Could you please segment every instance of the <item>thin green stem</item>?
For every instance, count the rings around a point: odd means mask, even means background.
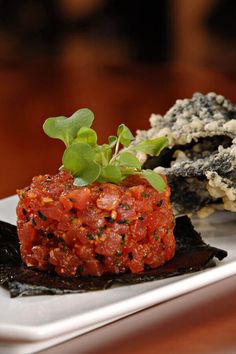
[[[118,155],[119,150],[120,138],[121,137],[118,137],[115,148],[115,151],[113,156],[109,162],[109,164],[112,164],[116,159]]]

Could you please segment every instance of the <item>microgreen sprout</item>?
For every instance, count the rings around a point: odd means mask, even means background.
[[[145,140],[135,145],[130,144],[135,139],[128,127],[123,124],[118,125],[117,136],[109,136],[107,144],[97,145],[97,134],[91,127],[94,117],[93,113],[88,109],[80,109],[68,118],[63,116],[48,118],[43,125],[44,132],[50,137],[62,140],[66,146],[62,159],[62,165],[60,169],[68,170],[74,178],[74,185],[80,187],[85,186],[95,181],[100,182],[109,182],[117,184],[121,182],[126,176],[133,174],[141,174],[158,192],[163,192],[165,185],[163,178],[152,170],[143,170],[140,162],[136,156],[137,150],[156,157],[168,143],[167,137],[162,137],[149,140]],[[121,147],[125,148],[120,150]]]

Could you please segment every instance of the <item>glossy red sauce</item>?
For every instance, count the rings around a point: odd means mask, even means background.
[[[173,233],[174,219],[170,202],[170,190],[167,185],[163,193],[159,193],[144,179],[138,175],[129,176],[118,185],[107,183],[102,184],[94,183],[87,187],[75,187],[71,175],[65,171],[53,176],[46,175],[34,177],[31,186],[17,192],[20,198],[17,208],[17,225],[21,248],[21,255],[24,262],[27,266],[45,270],[55,270],[60,276],[74,276],[78,274],[99,276],[105,273],[118,273],[127,271],[140,272],[146,267],[158,267],[175,255],[175,241]]]

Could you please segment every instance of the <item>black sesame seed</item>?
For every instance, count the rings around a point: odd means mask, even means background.
[[[70,211],[71,213],[76,214],[77,213],[77,209],[75,208],[71,208]]]
[[[69,198],[69,199],[72,203],[76,202],[76,199],[74,198]]]
[[[121,239],[122,237],[121,242],[121,244],[124,245],[125,243],[125,234],[121,234]]]
[[[33,217],[32,219],[32,225],[35,226],[37,225],[36,221]]]
[[[116,220],[109,216],[105,217],[104,217],[106,221],[110,223],[114,223],[115,221]]]
[[[133,256],[132,252],[129,252],[128,255],[128,257],[130,261],[133,260]]]
[[[97,253],[95,255],[95,260],[96,258],[99,262],[103,263],[103,262],[105,258],[105,256]]]
[[[22,207],[22,212],[25,217],[27,215],[27,211],[23,208]]]
[[[158,201],[159,202],[155,205],[159,207],[163,204],[163,200],[162,200]]]

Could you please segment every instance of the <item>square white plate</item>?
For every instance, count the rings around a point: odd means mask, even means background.
[[[151,282],[125,286],[118,286],[107,290],[77,294],[54,296],[42,296],[18,298],[11,299],[7,290],[0,288],[0,353],[24,353],[33,352],[82,334],[123,317],[159,303],[236,274],[236,213],[218,213],[207,219],[195,221],[195,225],[202,235],[205,242],[228,251],[228,257],[221,262],[217,262],[217,266],[200,272]],[[15,209],[18,197],[14,196],[0,201],[0,220],[15,223]]]

